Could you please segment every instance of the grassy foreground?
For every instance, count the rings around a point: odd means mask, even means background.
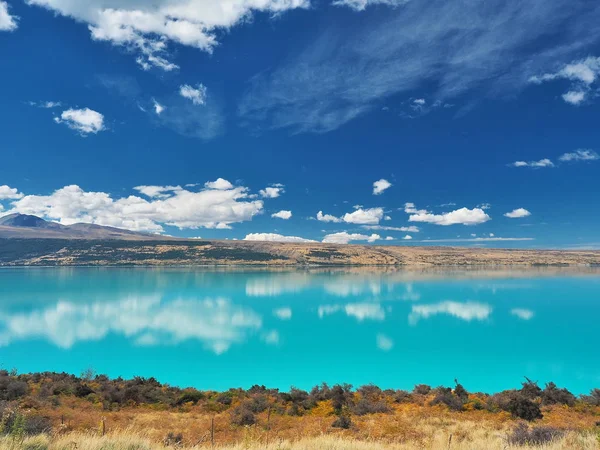
[[[593,389],[589,395],[575,396],[567,390],[548,382],[543,389],[536,382],[526,379],[520,388],[492,394],[469,392],[455,380],[455,387],[417,385],[412,391],[383,390],[371,384],[354,389],[351,385],[319,385],[308,391],[292,388],[287,392],[256,386],[219,392],[173,387],[152,379],[136,378],[128,381],[85,372],[80,378],[69,374],[48,373],[22,374],[0,370],[0,450],[90,450],[233,449],[314,450],[411,449],[502,449],[522,447],[552,449],[600,449],[600,389]]]
[[[201,443],[191,446],[182,445],[176,447],[183,450],[187,448],[229,450],[414,450],[420,449],[441,450],[461,450],[472,449],[501,450],[518,447],[507,442],[503,435],[473,422],[462,424],[457,439],[454,434],[440,432],[433,434],[426,443],[388,443],[371,440],[359,440],[337,436],[322,436],[311,438],[305,438],[292,442],[280,439],[272,440],[269,444],[249,438],[237,444],[220,446]],[[122,432],[103,436],[86,433],[72,433],[60,436],[41,435],[18,440],[6,437],[0,439],[0,450],[162,450],[172,448],[155,442],[139,434]],[[528,448],[550,450],[569,449],[592,450],[600,448],[597,438],[593,433],[570,432],[550,442],[539,445],[529,443]]]

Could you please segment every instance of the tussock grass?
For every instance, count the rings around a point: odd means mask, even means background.
[[[292,441],[275,438],[267,445],[262,436],[258,439],[249,433],[242,441],[235,444],[211,446],[209,442],[192,444],[184,442],[181,446],[166,446],[138,433],[124,431],[111,433],[101,436],[96,433],[73,432],[63,435],[42,435],[30,437],[21,440],[8,437],[0,438],[0,450],[188,450],[214,449],[219,450],[419,450],[425,449],[434,450],[503,450],[515,448],[521,448],[529,450],[560,450],[564,449],[587,450],[596,450],[600,448],[599,436],[592,432],[568,432],[562,437],[550,443],[540,446],[515,447],[508,444],[504,433],[472,423],[455,429],[454,433],[440,432],[430,435],[425,442],[388,443],[375,440],[360,440],[338,435],[325,435]]]

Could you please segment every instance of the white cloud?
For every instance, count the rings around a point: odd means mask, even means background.
[[[425,305],[413,305],[412,310],[409,316],[409,322],[414,325],[421,319],[427,319],[433,316],[442,314],[452,316],[467,321],[477,320],[479,321],[486,320],[492,312],[492,308],[489,305],[475,302],[469,302],[463,303],[451,301],[445,301],[440,303]]]
[[[98,341],[111,334],[121,335],[139,345],[174,344],[190,340],[197,340],[203,343],[206,349],[217,354],[225,353],[233,344],[244,342],[250,334],[262,327],[262,317],[249,308],[233,305],[230,300],[223,298],[196,300],[179,299],[168,302],[164,301],[159,294],[145,297],[126,297],[118,301],[87,303],[60,300],[55,304],[23,313],[0,312],[0,346],[21,340],[29,340],[33,338],[43,338],[61,348],[68,349],[80,342]]]
[[[322,242],[324,243],[347,244],[352,241],[366,241],[371,243],[381,239],[381,237],[377,234],[365,235],[356,233],[350,234],[344,231],[345,232],[340,232],[326,235]]]
[[[292,309],[288,307],[282,307],[284,308],[279,308],[274,310],[273,313],[275,316],[281,320],[290,320],[292,317],[292,313],[293,315]]]
[[[577,105],[581,104],[586,98],[586,92],[584,91],[568,91],[562,95],[562,97],[565,102],[576,106]]]
[[[28,195],[12,203],[12,212],[36,215],[60,222],[65,225],[82,222],[148,232],[162,232],[165,224],[181,228],[229,228],[230,224],[248,221],[263,211],[263,200],[251,200],[247,188],[239,186],[228,189],[212,189],[208,188],[196,191],[170,186],[162,187],[150,186],[140,186],[138,190],[160,197],[147,200],[137,196],[114,198],[108,193],[100,192],[86,192],[75,184],[58,189],[49,195]]]
[[[37,107],[46,109],[50,109],[62,106],[61,102],[48,101],[42,102],[35,102],[31,101],[33,102],[29,102],[28,101],[29,105]]]
[[[530,310],[521,308],[515,308],[510,311],[512,315],[513,315],[523,320],[529,320],[533,318],[534,316],[534,312]]]
[[[329,222],[338,223],[342,222],[342,219],[335,216],[329,214],[325,214],[324,215],[322,211],[319,211],[316,217],[318,221]]]
[[[373,195],[379,195],[392,186],[392,184],[388,181],[384,179],[380,179],[380,180],[374,182],[373,185]]]
[[[12,188],[6,185],[0,185],[0,200],[16,200],[21,198],[25,195],[21,193],[19,193],[17,188]]]
[[[393,348],[394,344],[393,340],[387,336],[383,334],[379,333],[376,337],[376,342],[377,348],[383,351],[389,351]]]
[[[458,224],[467,225],[477,225],[491,220],[490,216],[481,208],[477,208],[469,209],[464,207],[447,213],[435,214],[425,210],[417,210],[414,208],[414,204],[410,203],[404,209],[410,214],[409,221],[414,222],[432,223],[438,225],[446,226]]]
[[[568,103],[574,105],[579,105],[587,99],[588,93],[592,90],[592,86],[597,80],[600,75],[600,57],[588,57],[585,59],[575,61],[565,65],[560,70],[539,76],[534,76],[530,78],[530,82],[540,84],[544,82],[565,79],[571,81],[571,86],[570,90],[562,95],[563,100]]]
[[[514,163],[510,164],[515,167],[530,167],[535,168],[554,167],[554,163],[549,159],[545,158],[538,161],[515,161]]]
[[[585,161],[594,161],[600,159],[600,155],[594,151],[590,149],[579,149],[574,152],[562,154],[559,158],[559,160],[564,162]]]
[[[136,51],[139,55],[136,60],[146,70],[155,67],[165,70],[177,69],[177,65],[169,61],[168,43],[175,43],[211,53],[218,44],[217,35],[220,30],[226,30],[241,22],[249,20],[253,12],[258,11],[275,14],[298,8],[307,8],[309,4],[308,0],[158,0],[150,2],[135,0],[122,0],[118,1],[94,0],[79,1],[65,0],[28,0],[29,4],[43,6],[57,13],[87,24],[93,40],[104,41]]]
[[[99,112],[86,108],[81,109],[70,109],[63,111],[60,118],[57,117],[54,119],[56,123],[63,123],[73,130],[78,131],[81,135],[96,134],[101,131],[105,130],[104,121],[104,116]]]
[[[406,235],[401,239],[406,240],[412,240],[413,238],[413,237],[409,235]]]
[[[510,218],[522,218],[530,216],[531,214],[529,211],[523,208],[519,208],[512,211],[505,213],[504,216]]]
[[[288,210],[282,210],[278,212],[271,215],[271,217],[275,218],[279,218],[285,220],[287,220],[291,218],[292,216],[292,212]]]
[[[266,186],[266,188],[259,191],[259,194],[264,198],[276,198],[278,197],[285,192],[284,186],[280,184],[275,184],[267,188]]]
[[[196,88],[189,85],[184,85],[180,86],[180,95],[185,98],[191,100],[194,105],[198,106],[206,104],[207,92],[207,88],[202,84],[198,84]]]
[[[17,29],[18,25],[17,23],[18,17],[12,16],[9,12],[8,5],[6,1],[0,1],[0,31],[13,31]]]
[[[212,182],[206,182],[204,186],[208,189],[221,190],[228,190],[233,189],[233,186],[229,181],[222,178],[218,178],[218,179]]]
[[[410,0],[335,0],[331,3],[336,6],[345,6],[350,8],[356,11],[361,11],[365,10],[368,6],[377,5],[382,5],[389,6],[393,7],[401,5],[409,1]]]
[[[383,208],[378,207],[376,208],[364,209],[360,208],[351,213],[346,213],[342,218],[343,221],[347,223],[366,225],[378,224],[381,219],[382,221],[384,214]]]
[[[272,233],[251,233],[246,235],[244,239],[246,241],[255,241],[278,242],[305,243],[312,242],[316,242],[316,241],[294,236],[286,236],[278,234]]]
[[[415,226],[401,227],[383,226],[379,225],[364,225],[363,228],[371,230],[396,231],[417,233],[421,230],[419,228]]]
[[[165,110],[165,106],[161,105],[159,102],[154,99],[153,100],[153,104],[155,113],[158,115],[159,115]]]
[[[253,126],[257,124],[263,128],[288,128],[293,132],[328,132],[373,111],[380,111],[386,100],[400,95],[411,96],[425,84],[434,86],[429,103],[463,101],[469,92],[477,92],[479,99],[514,95],[528,86],[530,76],[550,71],[593,49],[597,38],[591,31],[600,20],[600,6],[583,1],[561,0],[532,0],[528,2],[509,2],[497,0],[458,3],[445,0],[425,1],[410,1],[400,7],[386,10],[384,14],[370,15],[368,20],[352,22],[351,28],[334,24],[324,29],[302,49],[288,56],[285,62],[254,76],[238,107],[240,115]],[[356,0],[349,3],[360,9],[370,3]]]

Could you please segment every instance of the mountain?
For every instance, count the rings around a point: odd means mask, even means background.
[[[55,239],[94,239],[145,240],[150,240],[157,239],[155,235],[142,233],[111,227],[92,224],[80,223],[69,225],[62,225],[54,222],[50,222],[36,216],[16,213],[0,217],[0,238],[31,238],[38,239],[42,238]]]

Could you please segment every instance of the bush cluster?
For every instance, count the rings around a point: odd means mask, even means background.
[[[383,414],[391,412],[395,403],[408,403],[438,405],[454,411],[477,409],[487,409],[491,411],[507,411],[517,418],[533,421],[542,417],[542,408],[557,405],[573,406],[579,403],[600,407],[600,389],[595,389],[588,395],[577,398],[567,390],[548,382],[543,390],[536,382],[526,379],[520,389],[510,390],[491,395],[479,393],[471,394],[456,380],[453,388],[442,386],[435,388],[422,384],[415,386],[412,392],[397,390],[383,390],[372,384],[355,389],[349,384],[328,385],[324,383],[307,391],[293,387],[287,393],[257,385],[246,390],[238,388],[222,392],[202,391],[192,388],[179,388],[160,383],[154,378],[113,379],[87,371],[80,377],[64,373],[46,373],[21,374],[0,370],[0,417],[3,433],[10,433],[17,428],[28,434],[49,430],[50,422],[36,413],[43,406],[57,407],[68,397],[81,398],[107,410],[117,410],[125,406],[144,405],[158,405],[169,408],[181,409],[196,405],[206,411],[218,413],[228,410],[234,425],[247,426],[256,424],[261,413],[297,416],[302,416],[327,401],[336,418],[332,426],[346,428],[351,426],[351,416],[361,416],[371,414]],[[26,417],[15,416],[15,409],[19,404],[36,405]]]

